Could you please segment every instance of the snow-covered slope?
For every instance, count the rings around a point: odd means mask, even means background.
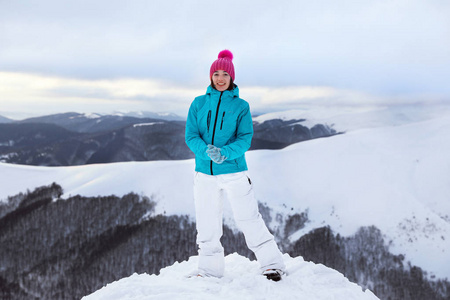
[[[2,116],[0,114],[0,123],[9,123],[13,121],[13,120],[10,119]]]
[[[188,276],[196,268],[198,257],[192,257],[186,262],[176,263],[172,266],[162,269],[160,275],[136,274],[112,283],[88,296],[82,298],[82,300],[138,300],[161,299],[182,300],[239,299],[245,300],[256,299],[260,300],[269,299],[305,299],[326,300],[330,299],[341,300],[371,300],[378,299],[370,290],[363,291],[359,286],[350,282],[340,273],[322,265],[304,261],[300,257],[292,258],[287,255],[284,256],[288,274],[282,281],[277,282],[269,281],[259,273],[259,266],[256,261],[252,261],[236,254],[232,254],[225,257],[226,271],[225,275],[222,279],[212,278],[201,278]]]
[[[144,111],[134,111],[136,112],[128,111],[116,111],[112,113],[112,115],[119,116],[127,116],[139,118],[148,118],[161,119],[171,121],[183,121],[185,120],[181,117],[175,114],[171,113],[159,113]]]
[[[444,115],[439,117],[429,114],[425,117],[409,118],[408,122],[397,124],[379,122],[375,127],[371,126],[361,129],[354,128],[345,134],[296,144],[281,150],[252,151],[247,154],[249,168],[258,200],[272,208],[274,214],[279,212],[284,215],[307,211],[309,220],[305,228],[291,235],[291,240],[295,240],[312,229],[328,225],[337,233],[346,236],[354,234],[359,227],[373,225],[380,229],[394,254],[404,254],[406,260],[439,278],[450,278],[450,184],[450,116]],[[49,168],[0,164],[0,200],[8,196],[54,182],[61,184],[67,196],[77,194],[91,196],[115,194],[120,196],[132,191],[150,196],[158,203],[155,213],[194,215],[192,188],[194,164],[193,160],[179,161],[140,162]],[[280,225],[274,217],[271,228]],[[228,214],[225,222],[231,222]]]
[[[412,105],[386,106],[360,107],[360,108],[351,106],[347,107],[333,107],[335,106],[326,107],[316,106],[306,107],[302,110],[293,110],[270,113],[255,117],[254,121],[261,123],[268,120],[275,119],[280,119],[286,121],[291,120],[306,119],[302,124],[308,127],[312,127],[316,124],[325,124],[332,127],[339,132],[346,132],[356,130],[379,127],[403,125],[411,123],[429,120],[445,115],[450,115],[450,105]]]

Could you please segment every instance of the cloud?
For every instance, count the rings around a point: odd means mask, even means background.
[[[1,108],[4,115],[13,117],[12,112],[28,112],[28,116],[32,116],[70,111],[83,112],[110,113],[117,110],[135,111],[173,112],[182,116],[186,115],[191,102],[195,97],[205,93],[206,86],[201,88],[183,86],[176,83],[154,79],[138,79],[132,78],[110,79],[78,79],[26,73],[0,72],[0,92],[2,99]],[[382,97],[355,90],[347,90],[324,86],[297,86],[281,87],[247,86],[240,89],[240,96],[249,102],[254,113],[260,113],[312,107],[355,108],[409,104],[440,103],[445,101],[438,97],[431,95],[424,95],[412,97],[401,96],[395,97]]]
[[[338,89],[333,87],[321,86],[312,87],[308,86],[273,87],[274,88],[252,86],[241,90],[241,96],[245,99],[249,99],[253,111],[260,113],[302,109],[307,110],[314,108],[323,110],[329,108],[335,110],[358,110],[370,108],[392,107],[406,105],[450,105],[448,98],[443,98],[437,95],[429,94],[402,95],[390,96],[382,96],[356,90],[344,89]]]
[[[227,5],[209,1],[147,1],[139,0],[130,2],[101,0],[92,2],[82,1],[67,2],[44,0],[35,5],[23,0],[0,3],[0,16],[2,20],[0,63],[5,71],[46,73],[59,76],[85,78],[155,78],[177,81],[184,84],[200,84],[205,77],[208,67],[222,48],[229,48],[234,51],[239,80],[246,85],[290,86],[295,85],[320,86],[322,85],[371,91],[390,91],[397,85],[420,92],[439,91],[450,93],[442,79],[450,76],[449,30],[450,26],[450,3],[434,0],[425,2],[412,0],[383,1],[244,1],[230,0]]]
[[[33,108],[39,112],[51,110],[61,112],[70,109],[83,112],[110,112],[114,110],[124,110],[180,111],[180,102],[184,102],[184,106],[188,106],[191,100],[197,95],[201,93],[198,89],[177,88],[159,80],[149,79],[111,79],[97,80],[77,79],[22,73],[0,72],[0,92],[2,96],[2,110],[9,111]]]
[[[450,101],[450,86],[447,82],[450,77],[450,2],[439,0],[322,1],[260,0],[239,1],[230,0],[225,4],[203,0],[177,1],[153,1],[139,0],[126,2],[118,0],[70,1],[43,0],[35,4],[25,0],[0,1],[0,69],[3,73],[0,100],[10,109],[37,112],[44,104],[53,105],[63,103],[73,110],[105,110],[117,106],[150,110],[167,110],[184,114],[188,102],[206,89],[210,65],[221,49],[228,48],[235,54],[236,81],[243,96],[258,110],[281,110],[302,105],[329,105],[334,103],[349,105],[419,102],[429,99],[433,101]]]

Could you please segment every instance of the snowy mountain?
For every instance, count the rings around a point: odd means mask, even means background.
[[[261,123],[273,119],[279,119],[284,121],[298,119],[304,119],[303,126],[311,126],[315,124],[320,124],[329,125],[339,132],[344,132],[372,128],[391,126],[397,126],[429,120],[450,115],[450,105],[420,105],[410,104],[408,105],[365,107],[361,108],[355,107],[333,107],[335,106],[326,107],[316,106],[308,107],[302,110],[293,110],[269,113],[254,118],[254,121]]]
[[[308,247],[319,252],[326,248],[340,248],[336,261],[322,262],[339,269],[365,288],[381,294],[384,290],[373,282],[373,272],[388,278],[393,269],[378,262],[391,259],[401,272],[410,272],[398,281],[416,277],[421,283],[428,279],[442,297],[434,296],[428,299],[446,299],[450,285],[441,286],[440,279],[450,278],[449,250],[450,246],[450,185],[448,181],[450,173],[450,117],[445,110],[433,111],[421,113],[417,110],[404,111],[400,120],[398,111],[380,110],[353,115],[348,124],[328,123],[347,133],[326,138],[295,144],[281,150],[255,150],[246,155],[257,199],[262,205],[262,213],[281,246],[293,253],[304,253],[306,260],[312,260],[313,251],[301,252]],[[133,162],[55,168],[0,164],[0,199],[55,182],[63,187],[62,200],[78,195],[90,197],[112,195],[122,196],[131,192],[149,196],[156,203],[152,216],[187,216],[195,222],[192,194],[192,183],[195,163],[191,160],[175,161]],[[105,293],[113,292],[123,282],[130,286],[139,285],[140,280],[147,282],[147,275],[135,275],[111,286]],[[353,270],[344,270],[352,261],[356,265],[369,266],[369,272],[352,274]],[[229,207],[225,207],[225,224],[236,231]],[[164,283],[167,277],[150,277],[149,284]],[[339,120],[342,116],[328,114],[319,120]],[[298,118],[298,112],[284,113],[288,121],[293,114]],[[381,252],[371,252],[371,247],[379,247]],[[233,269],[236,257],[231,257],[230,264]],[[424,286],[416,286],[416,291],[424,290]],[[407,299],[400,296],[390,296],[394,299]],[[226,294],[231,285],[222,288]],[[191,285],[183,281],[180,286]],[[305,294],[312,291],[304,288]],[[324,240],[313,240],[322,236]],[[256,280],[250,286],[259,284]],[[183,269],[188,266],[182,262]]]
[[[112,115],[119,116],[126,116],[131,117],[142,118],[159,119],[169,121],[184,121],[184,118],[177,115],[173,113],[159,113],[144,111],[139,111],[135,112],[127,111],[128,112],[122,111],[116,111],[112,113]]]
[[[21,124],[25,123],[28,124],[52,124],[73,132],[82,133],[94,133],[105,132],[119,129],[124,127],[143,122],[162,121],[160,120],[167,121],[166,118],[173,119],[176,117],[149,113],[146,115],[150,115],[153,117],[146,117],[142,114],[121,114],[105,115],[94,113],[85,114],[72,112],[67,113],[63,113],[37,117],[30,118],[17,122]]]
[[[0,123],[10,123],[14,121],[10,119],[2,116],[0,114]]]
[[[189,150],[184,141],[185,127],[185,121],[169,121],[162,119],[140,118],[146,116],[162,117],[156,114],[136,114],[136,116],[65,113],[28,119],[10,124],[0,124],[0,162],[44,166],[63,166],[130,161],[172,160],[193,158],[193,153]],[[251,150],[258,149],[281,149],[291,144],[311,139],[331,136],[337,133],[334,129],[322,124],[315,124],[307,127],[302,124],[304,120],[298,119],[285,121],[277,119],[269,119],[262,122],[255,122],[254,133]]]
[[[327,300],[331,299],[340,300],[370,300],[379,299],[367,289],[364,293],[358,285],[350,282],[341,274],[324,266],[304,261],[301,257],[291,258],[286,254],[284,258],[287,269],[287,274],[282,281],[278,282],[269,281],[259,274],[259,264],[255,261],[251,261],[237,254],[230,254],[225,259],[227,271],[222,279],[189,277],[187,276],[196,268],[198,257],[192,257],[187,261],[162,269],[160,275],[136,274],[113,283],[88,296],[82,298],[82,300],[118,300],[131,299],[135,300],[158,299],[185,300],[235,299],[246,300],[257,299],[261,300],[268,299],[304,299]]]

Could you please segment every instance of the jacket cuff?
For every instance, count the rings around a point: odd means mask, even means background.
[[[206,151],[208,150],[208,147],[206,146],[204,146],[202,151],[201,152],[200,156],[202,159],[211,160],[211,159],[208,155]]]
[[[220,154],[225,157],[228,158],[229,158],[229,153],[227,149],[221,148],[220,150]]]

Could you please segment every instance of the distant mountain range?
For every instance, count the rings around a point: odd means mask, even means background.
[[[65,113],[29,118],[16,123],[53,124],[64,128],[70,131],[86,133],[102,132],[122,128],[126,126],[148,121],[151,122],[155,120],[172,121],[185,121],[180,117],[173,114],[162,114],[138,112],[132,113],[116,113],[109,115],[105,115],[93,113],[89,114],[83,114],[70,112]]]
[[[193,154],[186,145],[184,140],[185,122],[182,118],[172,114],[136,113],[116,113],[112,115],[84,114],[70,112],[26,119],[19,121],[11,121],[0,124],[0,161],[8,163],[44,166],[63,166],[130,161],[175,160],[193,158]],[[335,130],[327,125],[317,124],[309,128],[301,124],[305,119],[296,118],[291,120],[271,119],[260,122],[254,121],[254,134],[251,150],[260,149],[281,149],[291,144],[311,139],[331,136],[337,134]]]
[[[173,113],[157,113],[145,111],[131,112],[124,112],[116,111],[112,113],[112,115],[119,116],[124,116],[140,118],[144,118],[163,119],[169,121],[182,121],[185,119]]]
[[[2,116],[0,114],[0,123],[9,123],[13,122],[13,120]]]

